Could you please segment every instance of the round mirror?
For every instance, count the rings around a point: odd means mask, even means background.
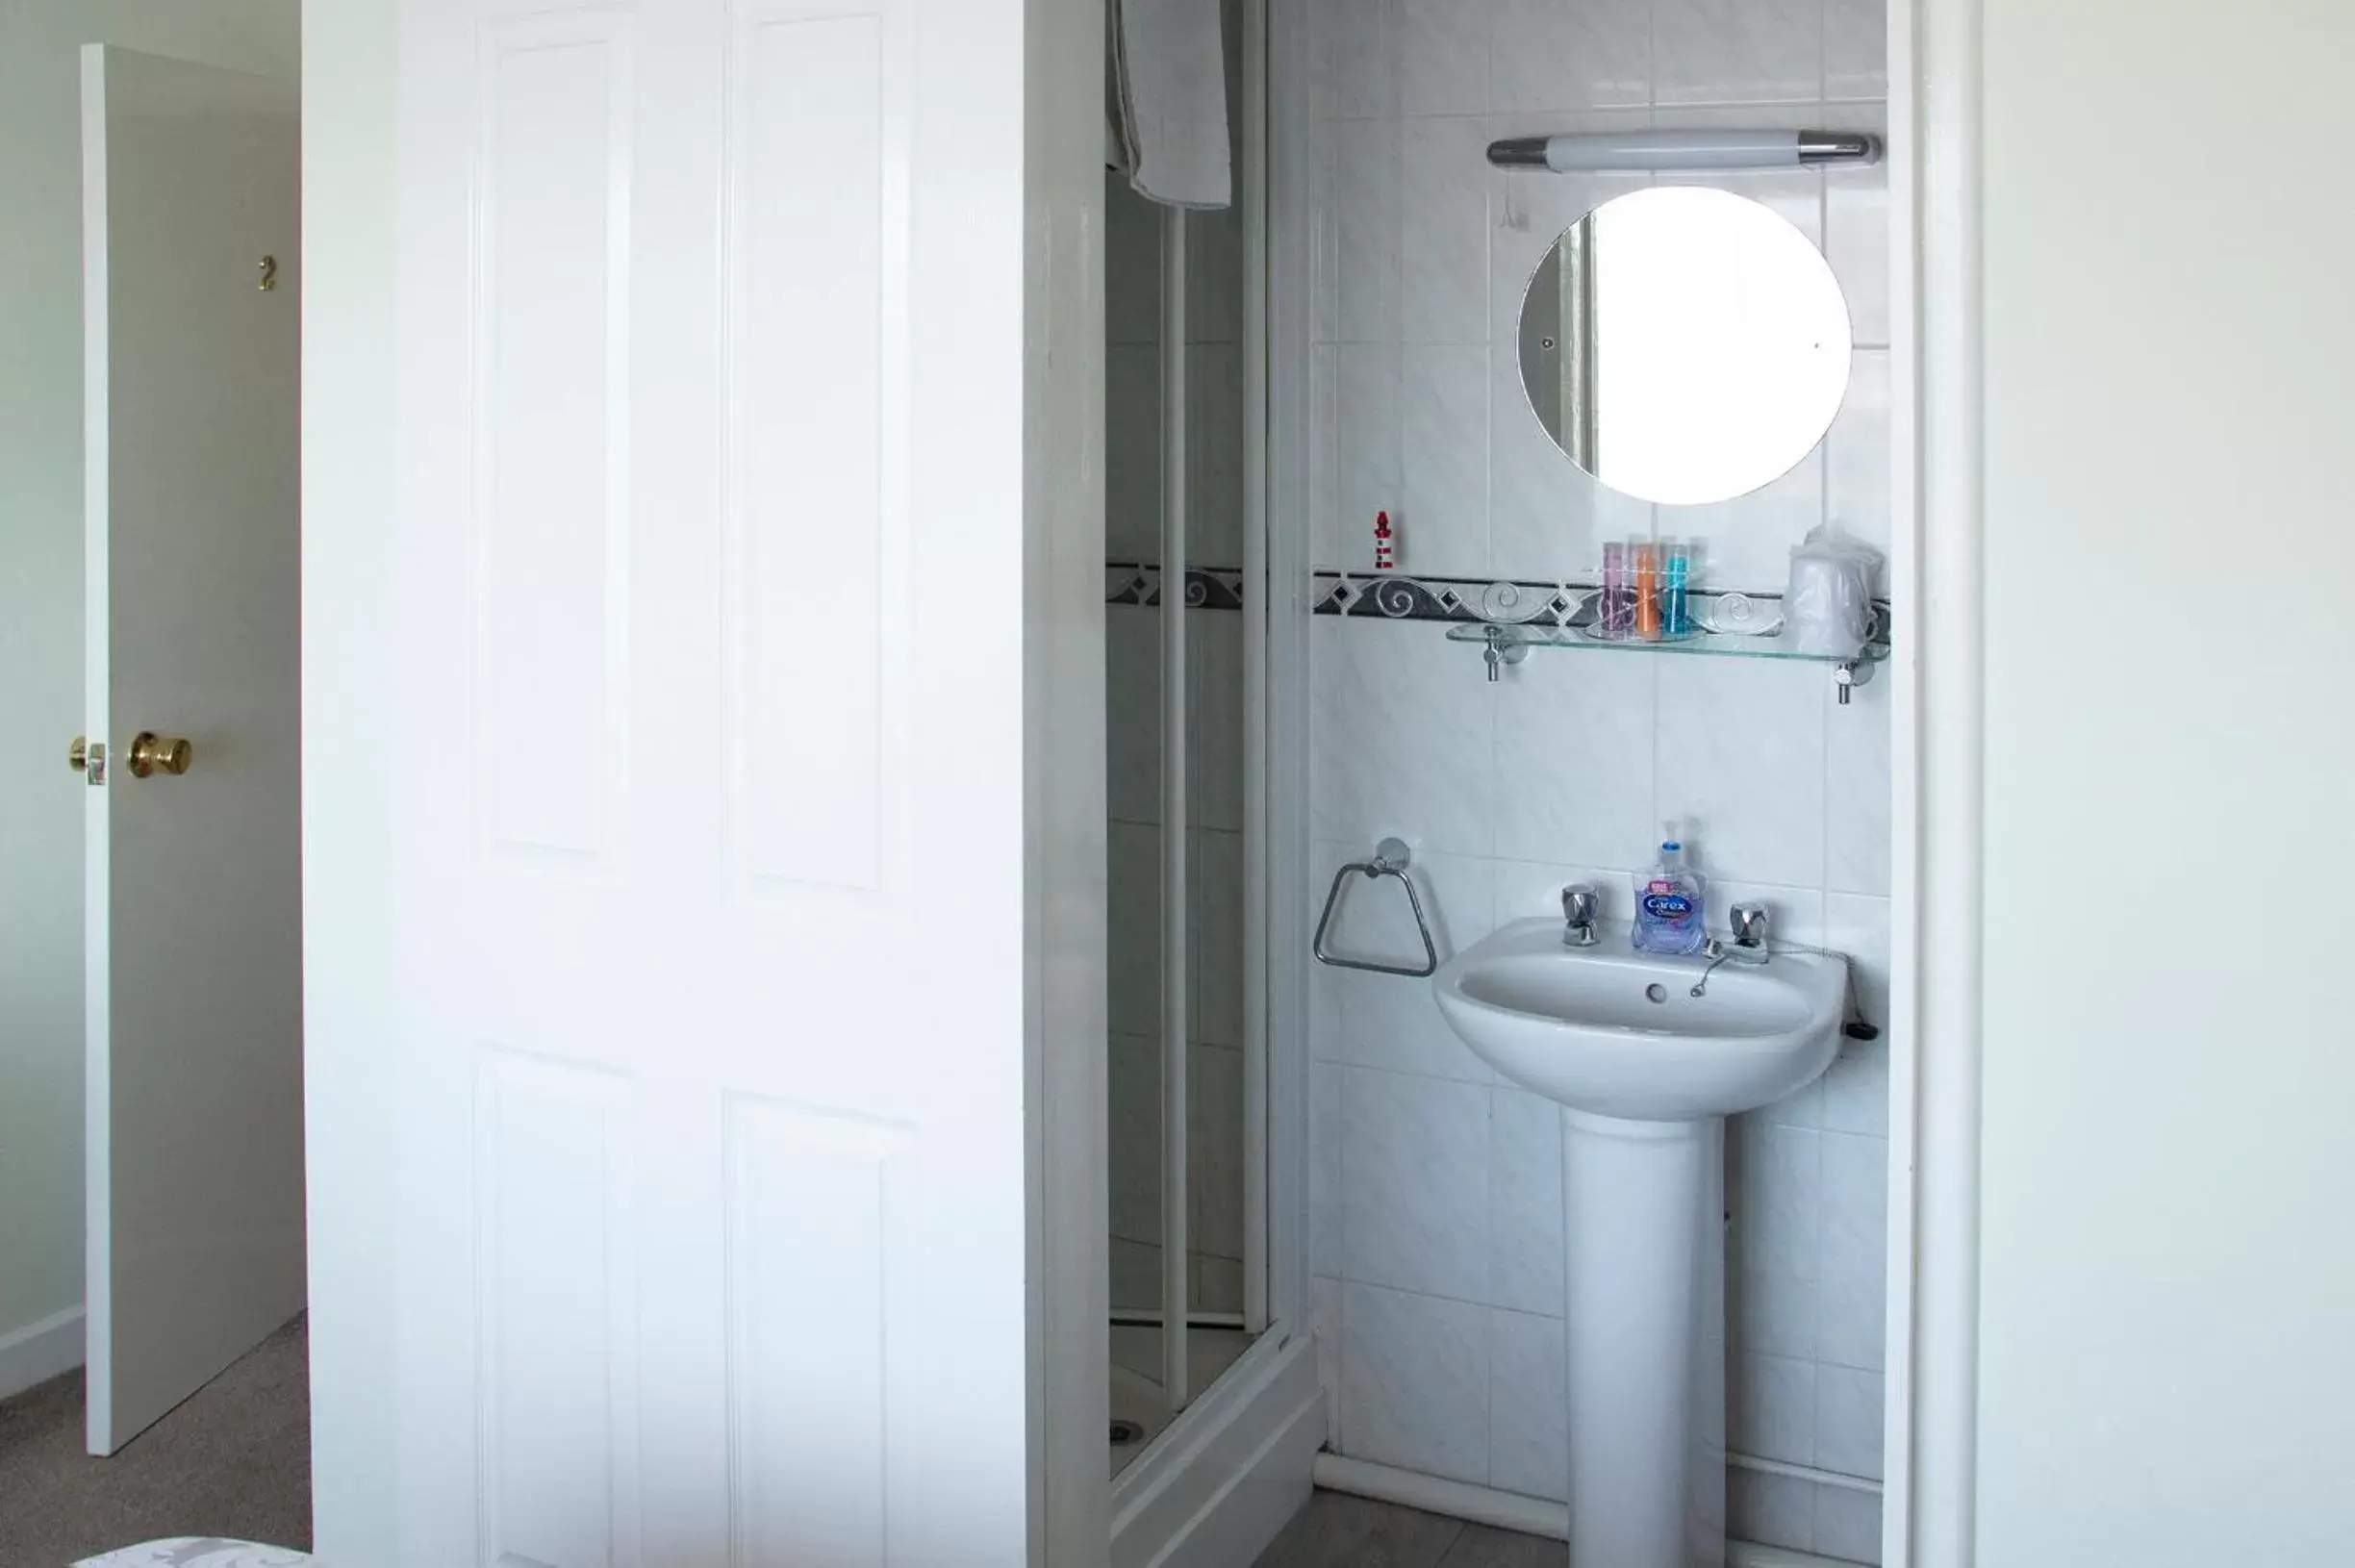
[[[1598,206],[1561,235],[1533,273],[1519,315],[1519,354],[1525,390],[1540,421],[1566,454],[1604,484],[1640,498],[1673,504],[1713,503],[1750,493],[1787,472],[1817,445],[1839,409],[1850,370],[1851,328],[1845,300],[1824,256],[1803,233],[1769,208],[1728,191],[1701,187],[1661,187],[1635,191]]]

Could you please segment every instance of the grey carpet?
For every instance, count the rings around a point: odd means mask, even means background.
[[[216,1535],[308,1551],[311,1541],[307,1334],[300,1317],[279,1330],[110,1459],[84,1454],[84,1375],[77,1370],[0,1404],[0,1565],[10,1568],[63,1568],[80,1558],[158,1537]]]

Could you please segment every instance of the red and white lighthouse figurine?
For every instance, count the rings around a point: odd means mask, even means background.
[[[1374,529],[1374,569],[1380,573],[1393,570],[1396,565],[1395,533],[1386,510],[1378,512]]]

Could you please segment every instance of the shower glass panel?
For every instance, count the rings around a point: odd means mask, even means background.
[[[1264,594],[1244,577],[1244,310],[1247,266],[1239,210],[1174,214],[1137,195],[1120,171],[1106,170],[1106,630],[1110,1025],[1108,1119],[1113,1463],[1115,1474],[1246,1350],[1246,792],[1244,617],[1263,612]],[[1169,1323],[1166,1045],[1177,1011],[1183,1014],[1184,1325]],[[1182,437],[1173,447],[1164,398],[1171,325],[1180,325],[1185,402]],[[1228,5],[1228,98],[1233,144],[1241,148],[1241,7]],[[1166,483],[1181,464],[1185,491],[1182,560],[1164,560]],[[1183,229],[1185,285],[1181,311],[1165,295],[1166,245],[1174,221]],[[1169,616],[1182,616],[1183,683],[1168,681]],[[1184,1387],[1172,1396],[1168,1333],[1185,1332]],[[1182,788],[1173,793],[1165,775],[1174,739],[1183,747]],[[1172,905],[1183,906],[1183,947],[1167,940]],[[1169,886],[1173,863],[1182,866],[1181,898]]]

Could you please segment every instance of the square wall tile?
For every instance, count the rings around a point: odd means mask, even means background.
[[[1158,342],[1161,320],[1161,230],[1163,208],[1137,193],[1125,175],[1107,169],[1105,218],[1105,338],[1109,345],[1151,345]]]
[[[1238,343],[1241,340],[1245,270],[1241,209],[1231,205],[1226,208],[1192,210],[1186,214],[1188,267],[1188,338],[1193,344]]]
[[[1152,561],[1157,559],[1161,496],[1161,433],[1159,350],[1153,345],[1111,344],[1105,350],[1105,552],[1108,560]]]
[[[1866,1019],[1881,1027],[1886,1039],[1895,1031],[1890,1015],[1890,903],[1887,898],[1834,893],[1826,896],[1826,947],[1849,956],[1857,1001]]]
[[[1823,29],[1824,91],[1828,99],[1883,99],[1888,90],[1887,0],[1824,0]]]
[[[1655,797],[1656,681],[1658,667],[1670,661],[1640,657],[1563,655],[1537,650],[1497,684],[1495,851],[1501,856],[1530,862],[1608,866],[1641,864],[1658,836]]]
[[[1310,1269],[1313,1275],[1338,1277],[1344,1266],[1342,1218],[1342,1068],[1335,1063],[1313,1062],[1309,1069],[1310,1124],[1309,1140]]]
[[[1105,606],[1107,809],[1111,820],[1148,825],[1158,822],[1161,757],[1159,611],[1143,605],[1110,604]]]
[[[1887,349],[1861,348],[1852,353],[1850,378],[1841,408],[1826,440],[1826,506],[1829,519],[1846,532],[1881,551],[1886,565],[1875,589],[1885,593],[1891,534],[1890,446],[1890,357]]]
[[[1880,1479],[1883,1472],[1884,1379],[1880,1373],[1827,1366],[1819,1368],[1814,1465],[1841,1474]]]
[[[1489,1428],[1489,1485],[1505,1491],[1559,1502],[1568,1498],[1568,1462],[1566,1348],[1562,1319],[1494,1310],[1490,1315]]]
[[[1243,457],[1242,360],[1240,347],[1232,342],[1191,343],[1186,351],[1188,425],[1185,451],[1189,483],[1186,555],[1191,566],[1239,566],[1242,558]]]
[[[1885,348],[1890,341],[1890,261],[1888,220],[1888,177],[1886,165],[1829,169],[1825,173],[1825,216],[1823,247],[1850,309],[1852,342],[1861,349]],[[1879,125],[1855,125],[1850,115],[1829,110],[1825,118],[1840,122],[1829,128],[1879,130]]]
[[[1338,395],[1340,349],[1332,343],[1317,343],[1309,349],[1309,409],[1306,436],[1308,454],[1309,545],[1311,567],[1324,570],[1358,565],[1357,557],[1347,552],[1340,526],[1342,489],[1338,451]]]
[[[1337,553],[1323,564],[1339,570],[1367,571],[1373,567],[1372,537],[1376,514],[1388,510],[1396,521],[1405,509],[1402,496],[1400,350],[1396,344],[1343,344],[1336,357],[1334,460],[1338,477]]]
[[[1110,1233],[1116,1240],[1157,1245],[1162,1233],[1161,1192],[1160,1057],[1157,1038],[1116,1033],[1109,1037],[1107,1074]],[[1159,1301],[1157,1285],[1151,1298]]]
[[[1486,857],[1493,853],[1494,703],[1476,665],[1448,657],[1440,627],[1428,623],[1393,622],[1354,616],[1314,618],[1311,622],[1311,828],[1316,840],[1354,846],[1362,856],[1384,835],[1402,836],[1423,852]],[[1819,796],[1814,833],[1821,832]]]
[[[1188,1162],[1191,1251],[1197,1253],[1238,1260],[1244,1252],[1243,1131],[1243,1074],[1240,1050],[1215,1046],[1195,1046],[1188,1061],[1193,1079],[1188,1086]]]
[[[1495,109],[1522,112],[1644,104],[1649,100],[1652,73],[1652,17],[1647,0],[1583,0],[1576,5],[1557,0],[1491,0],[1491,103]]]
[[[1486,160],[1486,120],[1479,115],[1409,119],[1403,123],[1400,157],[1401,213],[1401,336],[1408,342],[1487,345],[1489,264],[1488,191],[1493,175]]]
[[[1318,1382],[1326,1397],[1328,1441],[1337,1452],[1348,1452],[1338,1420],[1343,1360],[1343,1284],[1335,1277],[1317,1276],[1310,1280],[1309,1328],[1315,1341]]]
[[[1488,1309],[1479,1305],[1346,1282],[1342,1291],[1343,1347],[1340,1413],[1343,1452],[1353,1457],[1484,1485],[1488,1473]]]
[[[1161,922],[1162,874],[1160,830],[1154,826],[1116,822],[1109,824],[1107,846],[1107,970],[1109,1024],[1114,1032],[1155,1037],[1159,1035],[1162,965]]]
[[[1820,667],[1742,660],[1659,659],[1657,818],[1678,822],[1702,870],[1714,879],[1820,887],[1824,876],[1825,707],[1826,673]]]
[[[1824,1363],[1878,1373],[1885,1364],[1887,1259],[1887,1142],[1878,1137],[1825,1132],[1822,1136],[1822,1192],[1815,1356]]]
[[[1484,345],[1405,344],[1401,351],[1401,506],[1395,510],[1398,568],[1408,574],[1475,577],[1485,574],[1489,559],[1489,511],[1484,436],[1488,420],[1488,352]]]
[[[1241,1312],[1244,1308],[1244,1270],[1240,1260],[1211,1255],[1199,1255],[1194,1260],[1194,1281],[1192,1299],[1194,1309],[1205,1312]]]
[[[1734,1468],[1728,1475],[1729,1533],[1734,1539],[1798,1552],[1813,1551],[1813,1484],[1796,1479]]]
[[[1488,106],[1490,0],[1394,0],[1390,17],[1390,38],[1400,113],[1406,116],[1482,114]]]
[[[1828,1131],[1858,1134],[1886,1139],[1888,1128],[1888,1042],[1886,1035],[1871,1041],[1845,1040],[1838,1055],[1821,1080],[1823,1087],[1821,1125]]]
[[[1564,1310],[1564,1231],[1559,1108],[1552,1100],[1500,1082],[1492,1092],[1489,1194],[1490,1268],[1483,1301],[1516,1311],[1558,1319]]]
[[[1821,97],[1821,0],[1659,0],[1654,7],[1655,101],[1659,104],[1813,102]]]
[[[1188,676],[1187,692],[1188,782],[1187,821],[1195,828],[1239,832],[1244,827],[1246,692],[1244,682],[1244,613],[1205,608],[1186,611]]]
[[[1244,893],[1243,834],[1201,829],[1189,834],[1192,862],[1187,912],[1191,931],[1193,995],[1190,1031],[1195,1042],[1238,1049],[1244,1044]]]
[[[1316,0],[1308,9],[1311,65],[1312,114],[1327,119],[1358,119],[1394,114],[1396,101],[1390,79],[1387,27],[1388,0]]]
[[[1399,268],[1402,229],[1399,129],[1396,121],[1377,120],[1343,128],[1335,141],[1332,193],[1337,240],[1337,326],[1341,341],[1396,341],[1399,329]]]
[[[1113,1308],[1145,1311],[1159,1310],[1162,1301],[1162,1281],[1160,1276],[1160,1251],[1156,1245],[1128,1241],[1115,1235],[1109,1243],[1110,1302]]]
[[[1487,1199],[1490,1151],[1489,1091],[1484,1087],[1353,1068],[1345,1070],[1342,1100],[1342,1197],[1345,1278],[1476,1302],[1487,1287],[1490,1257]]]
[[[1825,800],[1826,886],[1836,894],[1887,895],[1890,885],[1892,844],[1891,717],[1894,681],[1884,676],[1852,691],[1852,701],[1843,708],[1832,693],[1825,694],[1826,755]]]
[[[1811,1281],[1817,1277],[1823,1198],[1822,1133],[1749,1117],[1729,1125],[1739,1145],[1730,1160],[1729,1207],[1732,1213],[1734,1258],[1740,1273],[1779,1275]]]
[[[1733,1453],[1804,1466],[1811,1459],[1816,1419],[1816,1367],[1810,1361],[1751,1353],[1733,1356],[1729,1385],[1728,1442]]]
[[[1883,1561],[1882,1543],[1883,1522],[1882,1498],[1877,1494],[1833,1485],[1815,1486],[1813,1527],[1815,1553],[1842,1561],[1877,1565]]]

